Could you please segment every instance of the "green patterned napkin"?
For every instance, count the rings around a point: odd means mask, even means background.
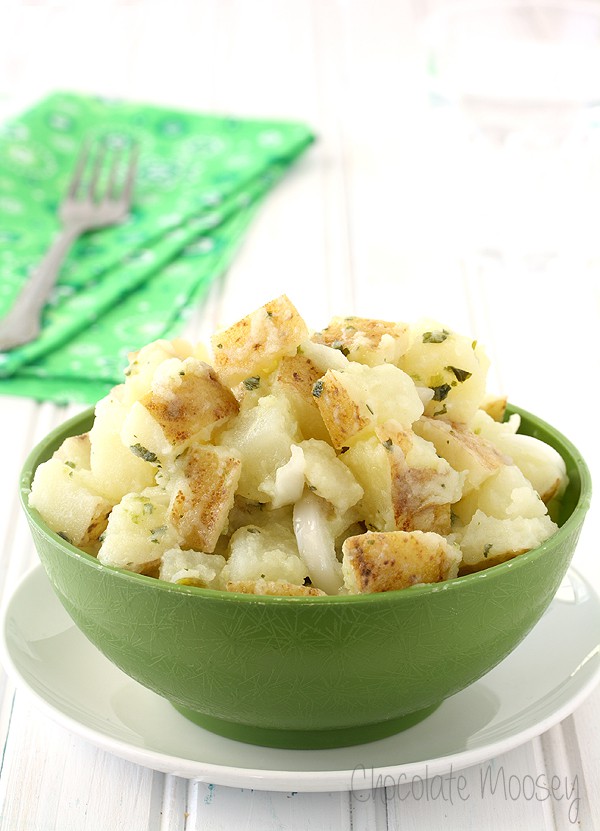
[[[51,96],[0,130],[0,316],[7,313],[32,267],[41,259],[59,228],[57,211],[83,140],[99,137],[115,148],[138,142],[140,153],[133,209],[129,220],[119,225],[85,235],[74,245],[44,314],[43,332],[34,342],[0,354],[0,392],[56,401],[94,402],[121,380],[127,353],[158,337],[173,337],[209,286],[227,268],[260,201],[314,138],[303,124],[201,115],[120,101],[63,93]]]

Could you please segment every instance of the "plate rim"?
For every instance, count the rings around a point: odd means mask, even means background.
[[[418,777],[424,780],[462,770],[489,760],[524,744],[543,733],[573,713],[600,683],[600,661],[592,674],[568,699],[546,716],[524,729],[483,745],[425,760],[369,767],[357,765],[352,769],[332,769],[288,770],[242,767],[184,758],[133,744],[85,724],[53,704],[29,684],[12,657],[7,630],[8,614],[25,584],[42,576],[46,581],[50,598],[64,613],[41,564],[37,562],[23,574],[7,594],[0,610],[0,661],[17,690],[24,693],[49,719],[102,750],[126,760],[160,772],[221,786],[283,792],[358,792],[375,785],[354,787],[353,776],[359,768],[368,775],[371,781],[383,784]],[[596,604],[600,607],[600,598],[594,588],[578,569],[571,567],[568,573],[574,573],[585,585]],[[79,632],[82,642],[92,655],[101,653]],[[311,756],[327,753],[327,750],[311,750]],[[285,750],[286,753],[303,754],[303,750]],[[123,673],[130,683],[143,687]],[[173,717],[185,719],[173,709]],[[234,739],[221,739],[236,744]],[[160,695],[147,691],[161,700]]]

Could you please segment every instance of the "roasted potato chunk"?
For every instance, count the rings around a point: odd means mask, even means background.
[[[423,413],[423,405],[413,383],[407,374],[389,363],[371,368],[352,363],[345,373],[330,369],[312,389],[333,445],[338,450],[351,446],[358,440],[374,430],[376,426],[393,418],[407,428]]]
[[[225,383],[232,386],[247,378],[269,373],[274,370],[278,362],[282,357],[294,355],[302,341],[308,339],[308,330],[305,323],[293,305],[286,296],[282,296],[264,305],[229,328],[214,335],[211,340],[214,356],[214,366]]]
[[[326,328],[314,334],[311,339],[316,342],[330,346],[341,351],[349,360],[372,366],[388,363],[395,364],[408,349],[410,342],[409,327],[405,324],[351,316],[333,318]]]
[[[172,494],[169,510],[170,521],[179,534],[183,548],[195,549],[201,552],[212,553],[228,521],[241,471],[241,462],[238,457],[219,447],[200,445],[189,449],[178,459],[168,474],[168,489]]]
[[[406,530],[434,531],[443,534],[450,533],[451,505],[461,498],[463,477],[435,452],[434,446],[408,430],[390,422],[378,431],[378,436],[357,444],[340,457],[349,467],[364,490],[364,496],[358,507],[358,513],[371,529],[381,531]]]
[[[273,392],[277,395],[282,395],[287,399],[303,436],[307,438],[315,438],[329,441],[329,435],[317,405],[317,401],[313,394],[313,389],[324,373],[320,370],[312,360],[302,353],[289,357],[285,357],[280,361],[273,384]]]
[[[346,587],[349,593],[373,593],[407,588],[418,584],[439,582],[457,576],[461,553],[443,537],[435,533],[395,531],[386,533],[369,532],[365,534],[348,538],[343,545],[343,569]]]
[[[445,459],[457,471],[465,473],[464,492],[480,486],[483,481],[505,464],[510,463],[510,459],[499,451],[493,444],[464,425],[424,416],[414,424],[414,432],[433,444],[439,456]]]

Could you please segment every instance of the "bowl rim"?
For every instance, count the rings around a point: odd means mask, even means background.
[[[591,503],[592,483],[590,471],[582,455],[573,443],[556,428],[537,416],[515,405],[507,403],[506,414],[513,414],[551,434],[573,460],[580,480],[580,491],[578,500],[569,516],[554,534],[539,546],[513,558],[485,569],[431,584],[420,584],[406,588],[384,592],[352,595],[288,596],[250,594],[171,583],[114,566],[103,564],[95,557],[79,549],[48,527],[36,509],[30,507],[28,499],[31,483],[37,466],[47,459],[57,447],[59,438],[78,434],[75,426],[93,422],[95,406],[90,407],[62,422],[33,447],[27,456],[21,470],[19,492],[22,507],[29,521],[34,524],[38,532],[49,541],[62,547],[66,555],[82,562],[99,572],[115,575],[116,578],[142,586],[149,585],[155,590],[227,602],[267,605],[327,605],[377,603],[397,603],[401,597],[408,599],[436,593],[461,590],[460,587],[473,585],[483,580],[499,579],[510,570],[524,568],[529,563],[543,557],[547,550],[569,535],[573,527],[582,523]]]

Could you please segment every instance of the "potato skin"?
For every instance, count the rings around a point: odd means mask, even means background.
[[[375,593],[407,588],[422,583],[436,583],[457,575],[460,554],[450,546],[445,538],[432,532],[412,531],[396,531],[380,533],[368,532],[363,535],[350,537],[343,543],[343,565],[346,585],[351,593]]]
[[[180,535],[181,543],[184,547],[212,554],[226,525],[229,513],[233,505],[234,498],[241,471],[241,462],[239,458],[218,447],[200,445],[189,450],[176,464],[174,495],[171,500],[169,517],[171,522]]]
[[[214,365],[219,375],[231,387],[247,378],[271,372],[282,357],[294,355],[302,342],[308,338],[308,328],[296,309],[286,296],[282,295],[248,315],[227,329],[214,335],[211,340],[214,356]]]

